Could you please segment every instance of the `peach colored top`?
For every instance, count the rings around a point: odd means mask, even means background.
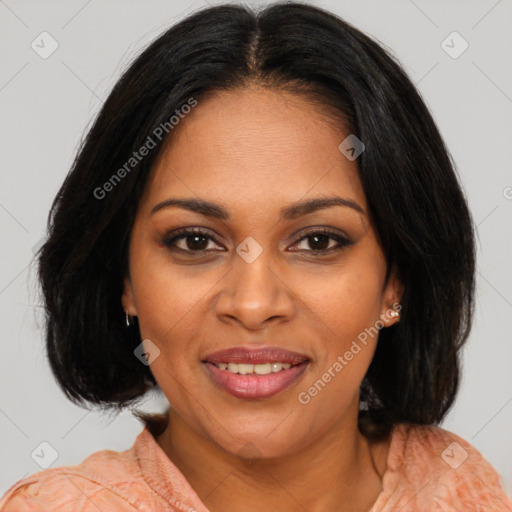
[[[135,511],[156,512],[209,512],[184,476],[167,456],[146,427],[138,436],[130,449],[120,452],[105,450],[94,453],[77,466],[64,466],[45,470],[21,480],[12,486],[0,500],[0,511],[5,512],[131,512]],[[510,512],[512,508],[510,500],[502,489],[499,475],[474,447],[456,435],[439,427],[399,424],[393,429],[386,470],[382,483],[383,488],[370,512],[464,512]]]

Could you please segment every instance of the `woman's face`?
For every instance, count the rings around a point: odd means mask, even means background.
[[[155,166],[138,209],[130,244],[130,279],[126,279],[122,300],[125,310],[138,317],[142,339],[149,354],[152,372],[172,407],[192,430],[235,455],[249,443],[264,457],[276,457],[301,450],[327,432],[355,427],[359,405],[359,387],[373,356],[377,340],[375,327],[392,325],[397,319],[389,316],[390,307],[400,299],[400,284],[393,274],[385,287],[386,261],[368,216],[368,207],[358,175],[356,160],[351,161],[337,148],[349,134],[328,121],[311,102],[295,94],[252,88],[217,93],[201,102],[173,129],[172,141]],[[249,351],[273,347],[303,355],[301,365],[280,369],[286,354],[265,353],[258,359],[245,354],[220,355],[230,365],[227,370],[206,361],[217,351],[241,347]],[[163,203],[171,198],[216,204],[215,216],[208,207],[197,211]],[[324,208],[297,207],[298,203],[336,197],[342,201]],[[234,374],[255,369],[234,363],[258,361],[257,374]],[[173,239],[180,228],[197,228],[200,232]]]

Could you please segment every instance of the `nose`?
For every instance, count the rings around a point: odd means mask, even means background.
[[[233,267],[222,281],[222,287],[216,303],[216,314],[222,322],[240,322],[246,329],[255,330],[265,328],[270,322],[287,322],[295,315],[296,307],[290,286],[285,282],[279,269],[263,251],[254,261],[248,262],[237,254],[234,258]]]

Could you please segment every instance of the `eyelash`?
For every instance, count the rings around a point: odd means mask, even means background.
[[[305,250],[315,256],[323,256],[342,249],[353,244],[351,241],[335,232],[331,231],[326,228],[314,228],[306,232],[293,244],[296,245],[304,240],[311,238],[315,235],[320,235],[325,236],[334,240],[338,243],[338,247],[328,249],[314,250]],[[161,242],[171,250],[175,250],[196,255],[203,255],[212,251],[204,249],[195,251],[178,248],[173,246],[176,241],[195,235],[199,235],[211,240],[218,245],[220,245],[214,238],[201,228],[182,228],[173,232],[171,238],[168,234]]]

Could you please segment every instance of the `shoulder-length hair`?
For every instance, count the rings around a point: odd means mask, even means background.
[[[452,160],[425,103],[397,61],[382,46],[334,14],[307,4],[288,2],[254,10],[244,5],[226,4],[199,10],[165,31],[134,60],[115,85],[81,145],[71,169],[55,199],[48,218],[48,237],[39,254],[39,276],[45,301],[47,353],[53,373],[68,398],[79,405],[87,401],[99,407],[122,409],[158,386],[148,366],[141,364],[133,351],[141,341],[138,327],[127,329],[121,303],[123,280],[128,270],[128,242],[141,194],[160,150],[171,137],[175,117],[212,91],[239,88],[252,83],[305,95],[318,107],[325,108],[340,126],[363,141],[366,150],[357,158],[359,174],[374,224],[388,264],[387,281],[392,267],[396,268],[404,285],[400,323],[381,330],[376,353],[361,386],[361,400],[366,404],[360,415],[359,428],[369,439],[386,437],[395,423],[436,424],[444,417],[454,399],[459,383],[458,352],[469,334],[474,304],[475,241],[471,216]],[[151,146],[142,158],[140,148]]]

